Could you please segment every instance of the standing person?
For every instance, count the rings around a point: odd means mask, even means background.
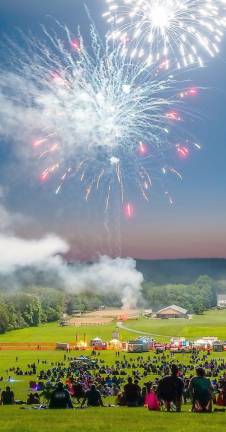
[[[192,378],[190,382],[189,389],[191,394],[192,400],[192,411],[195,412],[211,412],[212,410],[212,404],[213,394],[212,396],[213,389],[211,383],[209,379],[205,377],[205,370],[201,367],[197,367],[196,372],[197,376]]]
[[[2,391],[1,398],[1,404],[4,405],[11,405],[15,404],[14,394],[10,387],[8,385],[5,390],[6,391]]]
[[[58,382],[55,389],[52,393],[50,397],[50,399],[49,408],[56,409],[60,409],[73,408],[73,406],[69,392],[65,389],[64,390],[64,386],[62,382]]]
[[[171,367],[171,375],[164,376],[159,382],[157,392],[159,400],[163,401],[166,407],[167,411],[172,411],[172,404],[174,405],[177,412],[181,412],[182,396],[183,396],[184,384],[183,380],[178,375],[179,371],[177,365],[173,364]]]

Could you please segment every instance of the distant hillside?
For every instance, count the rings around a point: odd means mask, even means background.
[[[226,259],[181,259],[177,260],[155,260],[151,261],[145,260],[137,260],[137,269],[143,273],[145,281],[152,281],[157,284],[176,283],[181,283],[188,284],[194,282],[197,277],[201,275],[207,275],[215,279],[221,280],[222,279],[226,279]]]

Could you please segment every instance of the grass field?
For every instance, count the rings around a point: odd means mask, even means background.
[[[21,410],[16,407],[11,408],[1,407],[0,426],[0,431],[9,432],[36,432],[40,431],[47,432],[70,432],[74,431],[83,432],[146,432],[150,431],[157,432],[218,432],[225,430],[226,415],[224,413],[195,415],[191,413],[152,413],[143,408],[110,408],[68,411],[61,412]]]
[[[0,335],[0,342],[17,342],[21,341],[32,342],[75,342],[77,333],[79,339],[83,340],[85,335],[88,341],[93,338],[97,336],[101,337],[104,340],[110,340],[112,337],[112,333],[116,327],[116,323],[112,323],[104,325],[96,326],[87,326],[77,327],[71,326],[65,327],[61,327],[56,323],[49,323],[36,328],[27,328],[20,330],[12,331],[3,335]],[[122,336],[126,338],[129,337],[128,332],[123,332]]]
[[[42,430],[43,432],[54,431],[63,431],[68,432],[74,429],[79,432],[98,432],[107,429],[108,432],[146,431],[151,430],[155,432],[191,432],[195,431],[204,432],[218,431],[225,427],[226,418],[226,414],[222,413],[215,413],[207,415],[203,415],[193,414],[189,412],[190,406],[188,405],[183,407],[183,413],[157,413],[149,412],[143,408],[120,408],[116,407],[108,408],[89,409],[58,412],[46,410],[35,410],[29,407],[22,410],[20,406],[8,407],[0,407],[0,431],[9,432],[36,432]],[[0,374],[6,379],[7,375],[6,370],[18,364],[23,370],[29,362],[37,361],[38,357],[40,361],[39,369],[43,369],[52,365],[50,364],[59,361],[63,361],[63,352],[36,352],[24,351],[20,352],[10,351],[0,352]],[[26,399],[28,392],[28,383],[33,377],[23,377],[9,384],[15,393],[17,399]],[[115,353],[109,351],[101,353],[101,357],[111,364],[115,358]],[[176,357],[182,362],[187,362],[187,356],[178,354]],[[226,354],[217,354],[212,354],[217,358],[222,358],[226,359]],[[48,359],[47,366],[42,366],[42,359]],[[6,382],[0,383],[1,387],[6,386]],[[129,359],[132,354],[125,354]],[[145,353],[144,357],[151,354]],[[18,356],[18,361],[16,362],[16,356]]]
[[[103,431],[107,428],[107,432],[145,431],[152,430],[156,432],[191,432],[195,431],[204,432],[219,431],[225,428],[226,421],[226,413],[217,413],[209,415],[196,415],[189,412],[189,406],[183,407],[184,412],[179,414],[151,413],[143,408],[108,408],[77,410],[60,412],[40,411],[29,408],[24,410],[17,406],[13,407],[0,407],[0,431],[9,432],[35,432],[40,430],[45,431],[66,431],[73,430],[87,432]],[[217,336],[221,339],[226,339],[226,311],[210,311],[204,315],[195,317],[191,320],[149,320],[142,318],[137,321],[126,322],[127,327],[152,334],[160,334],[159,340],[175,336],[184,336],[190,338],[202,336]],[[99,336],[109,341],[115,328],[115,323],[104,326],[79,328],[69,327],[59,327],[56,322],[38,328],[18,330],[0,336],[0,342],[15,342],[20,341],[33,342],[43,342],[47,341],[58,342],[75,341],[75,334],[79,333],[82,340],[85,332],[88,341],[91,337]],[[50,352],[30,351],[0,351],[0,376],[4,376],[4,382],[0,384],[1,389],[6,386],[8,374],[10,376],[9,368],[17,365],[24,369],[28,363],[40,361],[39,369],[45,368],[58,361],[63,361],[64,353],[54,351]],[[23,376],[11,384],[17,399],[26,399],[28,391],[28,382],[32,377]],[[115,352],[108,351],[100,354],[110,364],[115,360]],[[134,334],[120,329],[122,339],[134,338]],[[186,355],[178,354],[176,358],[183,362],[187,361]],[[226,353],[215,353],[215,357],[226,359]],[[47,366],[41,365],[44,359],[48,360]],[[130,358],[132,354],[125,354]]]
[[[193,339],[197,337],[208,336],[216,336],[220,339],[226,340],[226,310],[212,310],[200,316],[194,316],[191,320],[185,319],[174,319],[164,320],[140,318],[139,320],[127,321],[125,325],[130,328],[156,335],[160,335],[156,339],[168,339],[175,336],[182,336]],[[0,336],[0,342],[17,342],[21,341],[30,342],[71,342],[75,341],[75,336],[77,333],[82,340],[86,333],[87,340],[97,336],[109,341],[112,337],[112,333],[116,325],[113,323],[92,327],[88,326],[80,327],[61,327],[56,323],[51,323],[35,328],[28,328],[16,331],[12,331]],[[121,337],[124,340],[134,337],[132,333],[120,329]]]
[[[189,339],[194,339],[200,337],[215,336],[222,340],[226,340],[226,310],[211,310],[202,315],[197,316],[193,316],[192,320],[184,319],[173,319],[165,320],[153,319],[151,320],[143,318],[140,319],[136,322],[128,322],[126,325],[137,330],[148,332],[159,335],[158,339],[165,338],[174,337],[180,337],[182,336]]]

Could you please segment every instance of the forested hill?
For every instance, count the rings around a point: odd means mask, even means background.
[[[220,280],[222,279],[226,279],[226,259],[181,259],[177,260],[154,260],[150,261],[146,260],[137,260],[137,269],[143,273],[145,281],[151,281],[158,284],[179,283],[189,284],[194,282],[200,275],[207,275],[212,278]]]

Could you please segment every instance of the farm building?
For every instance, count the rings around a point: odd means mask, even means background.
[[[226,308],[226,295],[222,294],[220,295],[218,295],[217,298],[217,307],[222,309],[225,308]]]
[[[156,317],[159,318],[163,319],[176,318],[188,318],[188,312],[187,310],[176,305],[171,305],[160,310],[156,313]]]

